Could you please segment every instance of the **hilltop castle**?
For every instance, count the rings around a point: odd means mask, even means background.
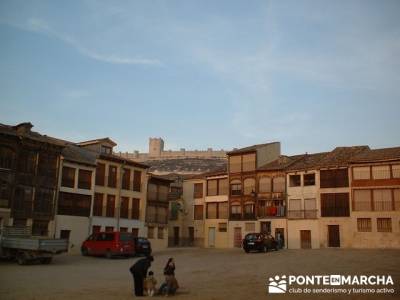
[[[149,149],[148,153],[139,153],[139,151],[135,151],[132,153],[120,153],[120,155],[133,160],[141,162],[145,161],[154,160],[174,159],[193,158],[211,159],[214,158],[226,158],[226,153],[223,149],[219,150],[213,150],[211,147],[206,150],[187,150],[182,148],[178,151],[164,150],[164,140],[161,138],[149,138]]]

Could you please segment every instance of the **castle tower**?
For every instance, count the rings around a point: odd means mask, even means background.
[[[149,138],[149,157],[161,157],[161,154],[164,150],[164,140],[161,138]]]

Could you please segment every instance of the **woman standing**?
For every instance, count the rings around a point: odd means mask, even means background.
[[[160,288],[160,293],[163,294],[171,295],[175,294],[175,293],[179,286],[175,277],[175,265],[174,260],[173,258],[169,258],[164,268],[165,282]]]

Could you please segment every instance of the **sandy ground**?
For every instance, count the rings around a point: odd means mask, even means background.
[[[177,270],[176,275],[181,288],[173,298],[180,299],[304,299],[400,299],[400,250],[353,250],[335,249],[313,250],[284,250],[276,252],[246,254],[239,249],[220,250],[214,249],[189,249],[170,249],[154,254],[155,260],[151,268],[159,282],[163,281],[162,268],[169,256],[175,257]],[[19,266],[14,262],[0,261],[0,299],[129,299],[133,299],[132,290],[132,279],[128,269],[137,258],[108,260],[104,258],[84,257],[77,255],[58,255],[51,265],[37,265]],[[294,275],[339,274],[344,275],[369,274],[392,275],[396,294],[374,295],[338,295],[328,294],[320,295],[288,294],[280,295],[267,294],[266,284],[269,277],[279,274]]]

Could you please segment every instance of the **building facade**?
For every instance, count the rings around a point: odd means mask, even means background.
[[[126,231],[131,232],[136,236],[147,236],[147,229],[145,226],[145,217],[147,182],[147,165],[122,158],[113,154],[113,148],[116,144],[108,138],[78,143],[78,146],[91,151],[97,154],[96,165],[94,193],[94,198],[90,223],[91,232],[106,231]]]
[[[170,185],[173,180],[149,174],[148,178],[147,191],[146,218],[145,218],[147,230],[147,237],[151,243],[153,250],[161,250],[168,247],[168,213],[169,207],[168,196],[170,192]]]
[[[95,182],[96,158],[96,154],[91,151],[86,150],[74,145],[70,144],[63,149],[61,159],[61,167],[59,173],[59,184],[57,201],[57,209],[55,219],[55,226],[56,238],[69,239],[69,252],[74,253],[79,253],[81,244],[89,235],[91,230],[90,225]]]
[[[13,126],[0,124],[0,226],[7,226],[11,225],[20,226],[32,226],[32,235],[49,236],[54,236],[54,227],[55,201],[57,192],[58,172],[60,164],[60,158],[63,145],[62,141],[40,134],[31,130],[33,126],[31,123],[23,123]]]

